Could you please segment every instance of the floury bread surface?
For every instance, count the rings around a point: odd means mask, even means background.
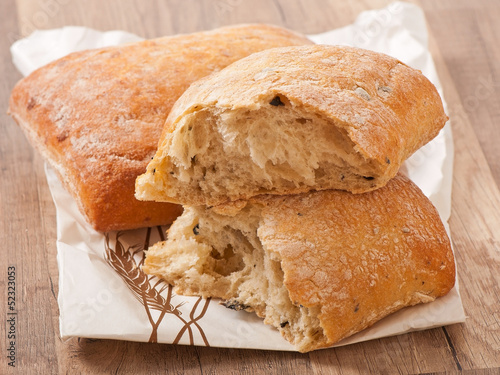
[[[136,185],[137,199],[182,203],[188,205],[216,205],[261,194],[292,194],[325,189],[339,189],[360,193],[384,186],[397,172],[402,162],[420,147],[435,137],[447,120],[439,94],[431,82],[418,71],[387,55],[350,47],[312,45],[271,49],[251,55],[193,84],[178,100],[167,120],[158,151],[148,166],[147,172],[138,178]]]
[[[354,195],[344,191],[328,190],[288,196],[263,195],[217,207],[188,207],[169,229],[167,241],[156,244],[148,250],[144,267],[146,272],[159,277],[174,285],[177,293],[221,298],[228,308],[253,311],[276,329],[300,351],[304,352],[329,346],[368,327],[389,314],[410,305],[429,302],[449,292],[455,282],[455,265],[450,243],[437,211],[417,187],[405,177],[398,175],[384,187],[368,193]]]
[[[169,223],[182,212],[181,206],[175,204],[137,201],[134,196],[135,177],[144,172],[154,154],[166,119],[175,101],[192,82],[252,53],[269,48],[312,43],[308,39],[291,31],[268,25],[238,25],[205,32],[167,37],[119,46],[73,53],[41,68],[19,82],[13,90],[10,101],[10,113],[21,127],[31,142],[52,165],[76,200],[81,211],[92,226],[101,231],[130,229]]]

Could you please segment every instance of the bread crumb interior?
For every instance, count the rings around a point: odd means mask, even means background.
[[[211,297],[222,299],[222,304],[231,309],[252,312],[263,318],[264,322],[277,328],[285,338],[300,350],[312,342],[325,340],[318,318],[320,307],[306,307],[292,301],[284,284],[284,278],[279,255],[261,243],[258,234],[261,207],[248,205],[234,217],[216,214],[205,208],[186,207],[184,212],[170,228],[168,241],[153,246],[148,252],[144,268],[146,272],[157,275],[175,286],[177,294],[200,295],[206,298]]]
[[[279,106],[270,105],[265,99],[256,109],[201,109],[182,117],[171,135],[168,157],[160,170],[169,170],[169,195],[186,190],[175,184],[189,184],[190,188],[214,201],[224,197],[234,200],[257,194],[308,187],[319,189],[351,187],[365,189],[379,173],[373,162],[367,160],[360,154],[344,129],[319,115],[292,105],[286,98],[282,98]]]

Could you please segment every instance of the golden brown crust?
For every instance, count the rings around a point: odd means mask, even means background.
[[[388,315],[407,306],[429,302],[448,293],[455,283],[455,263],[449,239],[436,209],[415,184],[399,173],[384,187],[371,192],[356,195],[338,190],[326,190],[286,196],[263,195],[217,207],[188,207],[169,229],[167,241],[150,247],[143,269],[175,286],[176,293],[226,299],[233,306],[239,306],[264,318],[266,323],[274,325],[299,351],[305,352],[329,346],[368,327]],[[235,270],[227,265],[244,260]],[[232,249],[233,255],[226,253],[226,249]]]
[[[326,191],[283,197],[270,196],[256,197],[252,202],[264,205],[261,223],[258,232],[264,247],[269,251],[279,253],[285,283],[292,301],[298,305],[309,307],[321,306],[319,318],[327,340],[319,345],[300,349],[306,351],[330,345],[366,328],[387,315],[404,307],[433,300],[447,293],[455,284],[455,266],[449,238],[436,210],[416,185],[402,175],[398,175],[382,189],[359,195],[338,191]]]
[[[167,37],[119,46],[73,53],[37,70],[17,84],[11,95],[9,112],[23,129],[31,142],[55,168],[78,203],[83,214],[96,229],[103,231],[128,229],[170,223],[181,211],[180,206],[167,203],[139,202],[134,197],[135,178],[145,170],[147,163],[155,153],[164,122],[175,101],[192,82],[254,52],[274,47],[311,43],[304,37],[284,29],[265,25],[241,25],[205,32]]]
[[[214,75],[208,76],[192,85],[173,107],[165,126],[165,132],[172,132],[179,118],[185,113],[212,105],[235,108],[254,107],[262,97],[272,97],[279,94],[298,106],[307,108],[312,112],[317,112],[343,126],[364,157],[376,159],[382,169],[390,170],[392,177],[396,174],[401,162],[423,145],[435,137],[447,120],[440,96],[432,83],[420,72],[387,55],[358,48],[343,46],[310,45],[270,49],[247,57]]]
[[[359,175],[362,185],[347,185],[334,176],[330,179],[332,186],[320,188],[342,188],[357,193],[375,189],[385,185],[390,178],[394,177],[404,160],[436,136],[447,120],[439,94],[431,82],[417,70],[410,68],[396,59],[383,54],[351,47],[339,46],[311,45],[277,48],[254,54],[235,63],[217,73],[195,82],[176,102],[166,122],[158,152],[148,168],[149,173],[141,176],[135,189],[145,198],[189,204],[221,204],[224,200],[203,202],[199,197],[186,196],[184,201],[161,192],[161,184],[175,186],[175,177],[162,170],[163,165],[169,166],[175,162],[167,162],[169,147],[180,147],[168,138],[184,116],[207,108],[217,113],[244,108],[250,110],[258,108],[276,96],[307,113],[315,114],[328,121],[352,141],[355,153],[359,153],[373,168],[375,175],[367,177],[365,182]],[[301,193],[319,187],[299,185],[284,191],[270,189],[264,193],[279,194]],[[153,167],[165,173],[161,176],[151,174]],[[160,186],[158,191],[153,191],[155,186]],[[241,199],[249,198],[242,193]]]

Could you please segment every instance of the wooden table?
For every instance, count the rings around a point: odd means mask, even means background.
[[[430,46],[437,65],[453,127],[456,151],[453,186],[451,229],[457,259],[462,298],[468,319],[465,323],[392,337],[308,354],[135,343],[122,341],[81,339],[60,340],[58,326],[55,210],[45,178],[42,158],[33,151],[12,119],[5,114],[10,91],[20,76],[12,64],[8,48],[12,42],[34,30],[72,25],[83,25],[102,30],[117,29],[127,30],[147,38],[183,32],[192,32],[240,22],[265,22],[284,26],[305,33],[317,33],[351,23],[360,11],[384,7],[389,1],[351,0],[347,1],[225,0],[116,1],[94,0],[2,0],[0,26],[1,44],[0,125],[0,241],[2,248],[2,266],[0,270],[1,308],[1,337],[0,373],[32,374],[181,373],[343,374],[358,373],[420,373],[459,372],[487,374],[500,373],[500,171],[500,67],[500,1],[475,0],[416,1],[425,11],[431,36]],[[18,311],[16,369],[7,366],[7,287],[9,266],[16,266],[17,307]]]

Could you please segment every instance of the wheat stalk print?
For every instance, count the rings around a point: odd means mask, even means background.
[[[190,345],[194,345],[194,339],[191,325],[194,325],[199,331],[205,345],[210,346],[201,326],[197,323],[205,314],[211,299],[206,300],[202,311],[195,318],[194,314],[200,304],[201,298],[197,300],[190,314],[190,320],[188,321],[182,317],[179,308],[186,302],[182,302],[174,307],[171,302],[173,295],[173,287],[159,279],[154,282],[155,276],[150,276],[144,273],[141,268],[145,258],[144,250],[148,250],[151,232],[151,228],[148,227],[144,247],[137,245],[128,246],[127,250],[120,240],[124,232],[117,232],[115,240],[115,248],[110,247],[110,237],[109,233],[105,233],[105,258],[107,262],[124,281],[129,289],[133,292],[134,297],[144,306],[148,319],[152,327],[152,331],[148,342],[157,342],[158,328],[166,314],[171,314],[177,317],[184,325],[175,338],[174,343],[178,343],[187,329],[188,332]],[[161,312],[156,321],[151,313],[151,309]],[[161,239],[164,240],[163,232],[161,227],[157,227]],[[136,263],[135,256],[142,252],[141,260]],[[167,289],[166,298],[161,294]]]
[[[174,339],[173,344],[177,344],[182,337],[187,328],[189,334],[190,342],[194,342],[192,330],[190,326],[193,324],[197,327],[199,331],[206,346],[210,346],[206,337],[202,329],[197,322],[199,320],[204,316],[208,308],[211,298],[206,299],[202,310],[200,314],[196,317],[193,316],[200,302],[204,298],[199,297],[194,306],[190,314],[190,321],[185,323],[184,327],[180,330],[176,338]]]
[[[157,342],[157,329],[166,312],[176,315],[180,315],[180,311],[172,306],[170,302],[172,294],[169,290],[166,300],[156,289],[151,287],[148,276],[137,266],[133,255],[137,252],[138,246],[132,246],[126,251],[119,238],[124,233],[118,232],[116,236],[116,243],[114,251],[111,248],[109,242],[109,234],[105,235],[106,241],[106,259],[108,263],[120,276],[125,282],[128,287],[133,293],[134,297],[144,306],[150,323],[153,329],[149,341],[152,342]],[[160,311],[161,315],[155,323],[150,310],[151,308]]]

